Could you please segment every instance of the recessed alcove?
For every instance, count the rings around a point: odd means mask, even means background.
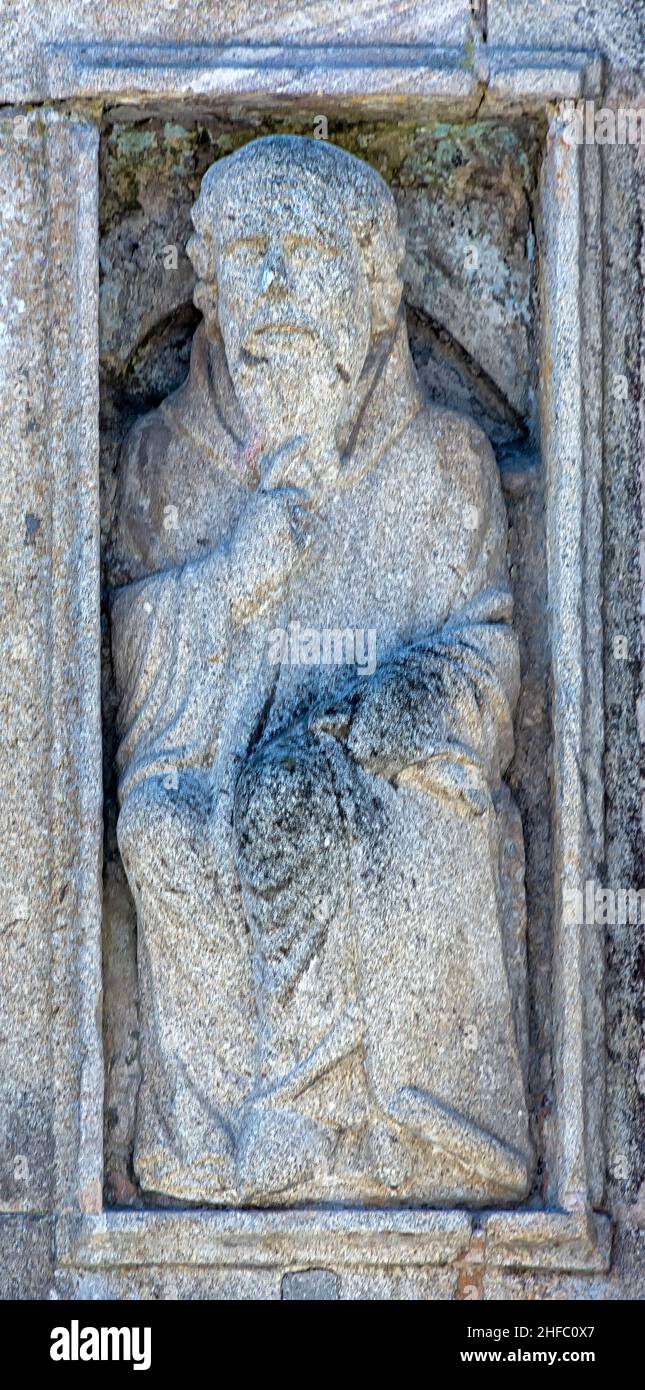
[[[109,594],[126,579],[113,550],[113,517],[120,445],[132,423],[180,385],[187,374],[191,341],[200,317],[192,303],[193,271],[186,253],[191,208],[209,164],[252,138],[273,132],[322,135],[374,165],[393,189],[407,246],[404,295],[412,353],[423,385],[431,399],[470,415],[487,433],[498,459],[509,520],[509,557],[522,662],[522,690],[516,714],[516,753],[506,778],[522,818],[525,845],[529,997],[526,1072],[532,1133],[537,1157],[529,1206],[543,1202],[547,1120],[553,1104],[551,971],[553,910],[551,855],[550,740],[544,478],[540,457],[537,402],[539,362],[539,191],[545,132],[544,118],[426,121],[323,118],[310,112],[271,113],[267,109],[194,116],[170,107],[148,113],[119,109],[104,117],[100,150],[100,320],[103,747],[105,807],[103,943],[105,1090],[105,1199],[108,1205],[141,1205],[132,1169],[133,1134],[140,1072],[136,956],[136,916],[116,845],[115,694],[110,653]],[[513,894],[524,874],[521,836],[508,844],[506,893]]]

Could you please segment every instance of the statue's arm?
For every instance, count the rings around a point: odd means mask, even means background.
[[[333,733],[342,740],[355,760],[371,772],[394,780],[402,776],[427,783],[430,775],[429,762],[443,762],[479,770],[489,785],[496,785],[513,752],[512,714],[517,676],[517,644],[508,617],[508,594],[495,590],[480,595],[477,608],[462,612],[454,623],[399,650],[379,666],[372,677],[357,677],[342,699],[333,708],[316,710],[311,721],[312,731]]]
[[[378,664],[372,676],[357,676],[333,707],[314,711],[309,724],[313,731],[333,733],[362,767],[388,779],[410,781],[451,794],[461,786],[477,800],[478,788],[496,786],[513,753],[513,712],[519,689],[519,660],[517,640],[512,627],[512,602],[506,561],[506,521],[495,461],[487,443],[477,434],[477,444],[466,458],[461,491],[446,519],[445,551],[462,577],[445,622],[437,631],[420,634]],[[463,526],[463,516],[468,522],[476,514],[476,524]]]
[[[122,587],[113,597],[111,618],[114,673],[119,702],[117,720],[119,747],[117,757],[121,801],[136,782],[148,776],[159,775],[202,763],[212,752],[216,727],[217,674],[224,666],[228,649],[228,556],[222,551]]]
[[[116,685],[119,698],[118,725],[120,740],[117,758],[121,799],[141,778],[204,764],[214,757],[226,691],[226,674],[231,643],[235,630],[251,619],[278,591],[309,541],[300,514],[299,498],[284,489],[251,495],[231,536],[208,555],[123,586],[114,597],[112,607],[112,646]]]

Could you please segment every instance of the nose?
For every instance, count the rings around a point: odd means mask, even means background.
[[[260,294],[273,296],[285,293],[288,286],[287,268],[281,248],[278,244],[270,243],[268,247],[260,269],[259,284]]]

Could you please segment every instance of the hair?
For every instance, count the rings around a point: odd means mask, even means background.
[[[337,146],[314,138],[298,136],[269,136],[254,140],[230,155],[216,161],[204,175],[199,196],[191,211],[195,232],[188,243],[188,252],[199,280],[207,278],[211,287],[215,280],[215,225],[228,188],[237,199],[239,186],[246,170],[268,165],[271,173],[296,177],[302,186],[314,185],[317,193],[335,201],[353,236],[363,264],[369,289],[372,340],[394,329],[402,294],[402,269],[405,246],[398,224],[397,208],[390,189],[378,173],[369,165]]]

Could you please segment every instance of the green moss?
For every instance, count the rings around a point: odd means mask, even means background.
[[[466,40],[464,47],[464,54],[459,65],[469,71],[473,71],[475,57],[476,47],[472,33]]]
[[[542,132],[534,123],[516,125],[489,120],[460,123],[430,122],[399,121],[329,122],[329,140],[372,164],[392,187],[425,189],[449,201],[462,202],[467,198],[490,195],[491,189],[512,183],[532,196]],[[258,136],[276,133],[313,134],[315,117],[311,113],[290,118],[247,113],[243,123],[221,122],[205,125],[155,121],[111,127],[106,133],[103,152],[103,225],[140,206],[144,189],[179,180],[195,197],[202,175],[214,159],[222,158]]]

